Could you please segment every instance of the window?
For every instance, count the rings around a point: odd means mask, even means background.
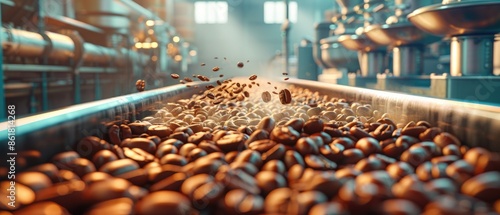
[[[227,23],[228,19],[228,5],[226,1],[199,1],[194,3],[195,15],[195,22],[199,24],[214,24]]]
[[[266,1],[264,4],[264,23],[269,24],[282,24],[285,19],[285,3],[282,1]],[[292,23],[296,23],[297,21],[297,2],[293,1],[289,1],[289,19]]]

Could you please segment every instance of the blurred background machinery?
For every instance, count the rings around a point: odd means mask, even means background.
[[[16,107],[19,116],[58,108],[71,105],[135,92],[134,82],[139,79],[146,80],[147,88],[152,89],[174,83],[168,78],[171,73],[186,73],[190,64],[197,63],[196,48],[191,44],[192,30],[186,28],[193,19],[184,20],[182,15],[174,16],[175,5],[173,0],[51,0],[1,0],[1,7],[2,29],[1,28],[2,57],[0,69],[0,75],[3,79],[0,88],[0,100]],[[181,2],[177,5],[179,13],[192,17],[192,4],[185,4]],[[2,108],[1,113],[6,113]]]
[[[345,0],[337,0],[336,2],[340,9],[335,11],[331,19],[317,24],[315,28],[314,57],[322,71],[318,77],[319,81],[397,92],[478,103],[500,104],[500,96],[497,96],[500,89],[500,19],[500,1],[495,0]]]

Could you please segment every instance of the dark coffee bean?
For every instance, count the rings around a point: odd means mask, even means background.
[[[381,152],[381,148],[377,140],[373,138],[369,137],[365,137],[357,141],[355,147],[361,150],[365,156],[376,153]]]
[[[16,183],[19,183],[24,185],[28,187],[32,190],[36,192],[38,191],[49,187],[52,186],[52,182],[49,177],[42,173],[38,172],[22,172],[16,175]]]
[[[95,154],[97,152],[100,150],[106,149],[110,149],[113,147],[107,142],[97,137],[89,136],[88,136],[79,141],[79,142],[76,146],[76,150],[74,150],[83,157],[91,159]],[[61,160],[53,160],[59,155],[57,155],[52,159],[56,166],[65,162]],[[60,157],[75,157],[73,155],[69,156],[66,154]],[[74,152],[65,152],[68,153],[75,154],[77,154]],[[67,159],[62,159],[65,160]]]
[[[446,173],[445,172],[447,165],[446,163],[436,163],[427,162],[420,164],[416,169],[416,173],[419,179],[426,182],[431,180],[434,179],[439,178],[446,177]]]
[[[431,156],[429,152],[423,148],[412,148],[414,149],[409,149],[405,151],[401,154],[401,160],[410,164],[414,167],[416,167],[425,162],[429,160],[430,160]]]
[[[393,180],[398,181],[404,177],[406,176],[414,173],[414,168],[410,165],[408,163],[399,161],[399,162],[394,163],[387,166],[386,170],[390,176]]]
[[[433,142],[429,141],[423,141],[425,142],[421,142],[413,145],[409,148],[418,148],[420,147],[426,149],[433,157],[442,155],[441,154],[441,151],[439,147]]]
[[[263,117],[257,126],[257,129],[261,129],[266,131],[269,132],[273,131],[274,128],[276,124],[275,118],[274,120],[272,117],[266,116],[267,117]]]
[[[343,158],[342,162],[345,164],[354,164],[364,158],[364,155],[362,150],[355,148],[350,148],[352,149],[347,149],[344,151],[343,152]]]
[[[479,199],[488,203],[492,203],[500,199],[500,173],[495,171],[496,172],[488,172],[477,175],[471,178],[464,182],[464,183],[461,187],[461,191],[462,193],[473,197]]]
[[[447,176],[454,180],[457,184],[461,184],[470,178],[474,175],[474,166],[464,160],[457,160],[449,165],[446,169],[446,172]]]
[[[119,160],[111,161],[105,164],[98,169],[100,170],[98,171],[107,173],[113,176],[119,175],[139,168],[139,165],[134,161],[130,159],[121,159]]]
[[[329,160],[321,155],[316,155],[311,154],[304,156],[304,161],[307,167],[317,170],[334,170],[337,168],[337,164],[334,162]]]
[[[174,73],[174,74],[169,75],[174,79],[178,79],[180,76],[179,75]]]
[[[154,214],[163,211],[163,212],[168,211],[169,214],[182,215],[188,215],[194,213],[194,211],[191,207],[191,203],[189,199],[181,193],[172,191],[156,191],[158,192],[153,192],[146,196],[138,202],[135,206],[135,210],[138,215]]]
[[[287,186],[287,182],[285,178],[280,174],[277,173],[273,171],[260,171],[255,177],[257,184],[261,190],[263,195],[264,196],[265,196],[275,189],[285,187]]]
[[[239,189],[228,191],[223,200],[223,210],[229,214],[259,214],[263,212],[264,208],[264,198],[258,195],[251,194],[243,190]]]
[[[381,160],[374,158],[365,158],[357,162],[354,168],[362,172],[366,172],[378,170],[383,170],[385,167]]]
[[[284,89],[279,92],[279,98],[281,103],[284,104],[290,104],[292,100],[291,93],[288,89]]]
[[[241,151],[245,149],[245,142],[248,138],[248,136],[244,134],[229,134],[231,135],[226,135],[224,136],[220,139],[216,141],[216,145],[224,152],[237,151]]]
[[[443,132],[434,137],[433,141],[440,147],[443,148],[448,145],[451,144],[453,144],[459,146],[461,145],[460,141],[456,137],[451,134],[446,132]]]
[[[301,166],[306,166],[302,157],[297,151],[293,150],[287,150],[285,153],[284,159],[283,159],[287,168],[288,169],[297,164]]]
[[[121,144],[120,146],[122,147],[133,148],[138,148],[143,150],[149,153],[155,153],[156,149],[156,144],[152,140],[145,138],[133,138],[129,139],[124,139]]]
[[[310,154],[318,154],[319,152],[319,148],[315,143],[313,139],[308,137],[305,137],[298,139],[296,144],[295,147],[298,152],[302,155],[304,156]]]
[[[57,183],[50,187],[45,188],[37,192],[35,202],[52,202],[56,203],[69,210],[71,210],[80,207],[89,203],[89,199],[84,199],[84,192],[89,192],[85,189],[86,187],[85,182],[78,180],[74,180],[70,181]],[[100,183],[99,181],[95,183]]]
[[[257,194],[260,192],[260,188],[258,187],[256,179],[245,172],[241,170],[236,169],[234,170],[227,168],[221,168],[217,173],[215,177],[216,181],[223,183],[227,188],[232,189],[240,189],[244,190],[249,193],[253,194]]]
[[[409,127],[402,129],[401,134],[402,135],[413,136],[411,137],[419,138],[420,134],[421,134],[427,130],[428,128],[424,126],[415,126],[413,127]]]
[[[291,127],[289,126],[276,126],[272,131],[270,137],[271,140],[287,145],[292,146],[294,146],[300,136],[300,134]]]
[[[153,161],[155,158],[153,155],[139,148],[123,148],[125,157],[137,162],[141,167]]]
[[[67,209],[62,206],[61,205],[54,202],[38,202],[33,204],[26,207],[20,209],[15,212],[16,215],[31,215],[35,214],[42,215],[68,215],[70,214]],[[7,215],[11,213],[6,212]]]
[[[312,118],[305,122],[303,127],[303,131],[308,134],[312,134],[317,133],[323,131],[324,124],[323,120],[322,120],[318,118]]]
[[[6,200],[0,201],[0,208],[3,212],[4,210],[10,211],[30,204],[34,202],[36,195],[33,189],[20,183],[13,184],[9,181],[0,181],[0,193]],[[15,201],[9,201],[11,196],[15,196]]]
[[[252,149],[249,149],[242,151],[235,160],[234,162],[242,162],[246,163],[246,162],[250,163],[254,165],[258,168],[260,168],[263,164],[262,159],[261,161],[261,156],[260,152],[256,151]]]
[[[421,212],[420,208],[417,205],[410,201],[401,199],[389,199],[391,200],[386,200],[382,203],[381,208],[381,210],[382,214],[391,215],[401,214],[410,215],[419,215]]]
[[[82,177],[82,181],[84,181],[86,185],[91,184],[100,181],[108,180],[108,179],[112,178],[112,176],[106,173],[102,172],[92,172]]]
[[[111,214],[122,215],[133,214],[134,212],[134,201],[129,198],[124,198],[119,198],[105,201],[94,205],[88,209],[85,213],[87,215]]]
[[[163,165],[165,164],[169,164],[173,165],[182,166],[186,165],[188,163],[187,159],[183,156],[176,154],[167,154],[162,157],[161,158],[159,163]]]
[[[202,209],[206,208],[210,204],[215,203],[223,194],[224,188],[222,184],[218,182],[214,181],[214,179],[211,175],[203,174],[199,174],[194,176],[187,178],[182,185],[181,191],[192,200],[192,205],[198,209]]]
[[[341,138],[337,138],[333,140],[331,144],[339,144],[343,146],[344,146],[345,149],[350,149],[355,147],[355,143],[352,139],[345,137],[339,137]]]
[[[267,91],[266,91],[262,93],[261,97],[262,101],[266,102],[266,103],[271,101],[272,97],[271,93],[270,93]]]

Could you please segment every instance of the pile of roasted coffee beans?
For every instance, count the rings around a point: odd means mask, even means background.
[[[117,121],[106,124],[107,134],[103,137],[86,137],[74,146],[74,150],[58,154],[48,163],[32,167],[16,176],[16,211],[0,213],[5,214],[69,214],[108,215],[131,214],[331,214],[495,214],[500,212],[500,155],[481,148],[468,148],[455,137],[424,121],[399,122],[391,120],[390,115],[375,110],[369,105],[323,96],[311,91],[294,87],[284,88],[274,97],[265,89],[248,88],[257,77],[245,82],[226,81],[190,98],[166,104],[152,116],[134,122]],[[7,196],[8,181],[0,182],[1,196]],[[2,197],[0,208],[11,210]],[[237,99],[240,94],[246,99]]]

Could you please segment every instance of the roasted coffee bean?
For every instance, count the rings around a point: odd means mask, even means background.
[[[157,150],[155,155],[156,155],[157,158],[162,158],[164,155],[169,154],[175,154],[179,151],[178,150],[174,145],[161,145]]]
[[[71,210],[80,207],[89,203],[88,199],[84,199],[84,192],[89,192],[85,189],[86,187],[85,182],[78,180],[73,180],[71,181],[57,183],[50,187],[45,188],[36,192],[36,197],[35,202],[41,202],[48,201],[56,203],[66,208],[66,209]]]
[[[331,144],[339,144],[343,146],[344,146],[345,149],[350,149],[355,147],[355,143],[352,139],[345,137],[339,137],[341,138],[337,138],[333,140]]]
[[[229,134],[231,135],[226,135],[224,136],[220,139],[216,141],[216,145],[224,152],[237,151],[241,151],[245,149],[245,142],[248,138],[248,136],[244,134]]]
[[[303,130],[305,133],[310,134],[318,133],[322,131],[323,131],[324,121],[318,118],[312,118],[310,119],[304,123]]]
[[[139,165],[134,161],[130,159],[121,159],[119,160],[111,161],[103,165],[99,168],[99,171],[107,173],[113,176],[119,175],[139,168]]]
[[[261,129],[266,131],[270,133],[271,132],[272,132],[275,127],[276,123],[275,119],[271,117],[267,116],[265,117],[263,117],[257,126],[257,129]]]
[[[36,192],[43,189],[50,187],[52,183],[49,177],[42,173],[38,172],[24,172],[17,174],[15,178],[16,182],[24,185],[28,187],[32,190]]]
[[[319,147],[318,147],[313,139],[309,137],[305,137],[298,139],[296,144],[295,147],[298,152],[302,155],[305,156],[309,154],[318,154],[319,152]]]
[[[262,171],[272,171],[282,175],[286,175],[285,174],[287,170],[287,169],[283,161],[279,160],[270,160],[272,161],[268,161],[262,168]]]
[[[403,153],[401,156],[401,160],[410,164],[414,167],[416,167],[425,162],[429,160],[430,160],[431,156],[429,152],[423,148],[412,148],[414,149],[409,149],[403,152]]]
[[[88,136],[79,141],[79,142],[76,146],[76,150],[82,157],[91,158],[95,155],[94,154],[100,150],[112,148],[111,144],[97,137],[92,136]],[[53,162],[58,166],[60,164],[64,165],[65,161],[70,158],[74,156],[75,152],[66,152],[66,154],[63,154],[57,155],[53,158]],[[58,156],[61,157],[61,158],[58,158]],[[66,158],[62,158],[63,157],[68,157]],[[68,155],[71,154],[71,156]]]
[[[143,215],[159,213],[161,210],[161,213],[168,211],[169,214],[176,215],[191,215],[194,211],[191,207],[191,203],[189,199],[181,193],[172,191],[157,191],[149,194],[139,201],[135,206],[135,210],[138,215]]]
[[[146,82],[145,81],[140,79],[141,80],[137,80],[135,84],[137,91],[140,92],[144,91],[146,86]]]
[[[86,215],[92,215],[111,214],[122,215],[133,214],[134,212],[134,205],[133,201],[129,198],[118,198],[116,199],[108,200],[94,205],[85,212]]]
[[[262,194],[265,196],[271,192],[272,191],[278,188],[286,187],[287,185],[286,179],[280,174],[277,173],[273,171],[260,171],[255,177],[257,184],[261,190]]]
[[[378,170],[383,170],[385,167],[381,160],[374,158],[365,158],[357,162],[354,168],[362,172],[366,172]]]
[[[381,152],[381,148],[377,140],[373,138],[369,137],[365,137],[357,141],[355,146],[356,148],[361,150],[365,156],[369,156],[368,155]]]
[[[187,159],[183,156],[176,154],[167,154],[162,157],[161,158],[159,163],[163,165],[165,164],[169,164],[173,165],[182,166],[186,165],[188,163]]]
[[[291,127],[289,126],[276,126],[272,131],[270,135],[270,139],[277,142],[287,145],[292,146],[296,143],[300,136],[300,134]]]
[[[381,206],[381,212],[382,214],[391,215],[419,215],[421,212],[420,208],[412,202],[407,200],[399,199],[393,199],[389,200],[385,200]]]
[[[142,167],[143,166],[153,161],[155,158],[153,155],[139,148],[125,148],[127,147],[123,148],[125,157],[126,157],[136,162]]]
[[[149,139],[145,138],[129,138],[131,139],[127,139],[123,140],[120,146],[122,147],[135,148],[139,148],[149,153],[155,153],[156,149],[156,145],[155,142]]]
[[[102,172],[92,172],[82,177],[82,181],[86,183],[84,184],[91,184],[95,182],[106,180],[112,178],[112,176],[106,173]]]
[[[225,197],[223,199],[223,210],[229,214],[243,214],[241,215],[259,214],[263,212],[264,208],[264,198],[258,195],[251,194],[243,190],[239,189],[235,189],[226,193]]]
[[[60,205],[54,202],[38,202],[36,203],[20,209],[15,212],[16,215],[35,215],[33,214],[42,215],[68,215],[70,214],[67,209]]]
[[[432,127],[427,129],[419,135],[419,139],[422,141],[432,141],[436,136],[442,132],[440,128],[436,127]]]
[[[451,179],[447,178],[437,178],[439,179],[434,179],[426,183],[425,185],[427,189],[435,191],[441,195],[455,195],[458,191],[457,187],[454,182]]]
[[[193,206],[198,209],[204,209],[210,204],[215,203],[218,199],[222,197],[224,189],[224,185],[214,180],[213,176],[205,174],[199,174],[194,176],[187,178],[182,185],[181,189],[182,193],[189,197],[192,201]]]
[[[393,180],[398,181],[404,177],[413,173],[414,173],[414,168],[410,165],[408,163],[399,161],[400,162],[392,163],[394,164],[389,164],[386,169],[388,173]]]
[[[471,178],[464,182],[464,183],[461,187],[461,192],[465,194],[489,203],[493,203],[499,199],[500,199],[500,172],[487,172],[475,176]]]
[[[456,137],[451,134],[446,132],[443,132],[434,137],[433,141],[440,147],[443,148],[448,145],[451,144],[453,144],[459,146],[461,145],[460,141]]]
[[[30,168],[24,171],[31,172],[39,172],[44,174],[54,183],[58,182],[58,174],[59,170],[54,164],[50,163],[44,163]]]
[[[21,183],[17,183],[13,181],[0,181],[0,194],[4,197],[0,201],[0,209],[10,211],[30,204],[35,201],[35,194],[34,190],[27,186]],[[37,187],[41,189],[44,187]]]
[[[355,148],[350,148],[352,149],[347,149],[343,151],[343,158],[342,163],[347,164],[354,164],[364,158],[364,156],[363,152],[359,149]]]
[[[447,176],[445,172],[447,165],[446,163],[438,163],[427,162],[420,164],[416,169],[416,173],[419,179],[426,182],[431,180],[433,179],[445,177]]]
[[[401,134],[402,135],[413,136],[411,137],[419,138],[420,134],[427,130],[427,127],[423,126],[415,126],[413,127],[404,127],[406,128],[402,129]]]
[[[180,76],[179,75],[174,73],[174,74],[169,75],[174,79],[178,79]]]
[[[270,93],[267,91],[266,91],[261,94],[261,98],[263,102],[267,102],[266,103],[271,101],[272,97],[271,93]]]
[[[288,89],[284,89],[279,92],[279,98],[281,103],[284,104],[290,104],[292,100],[291,93]]]

